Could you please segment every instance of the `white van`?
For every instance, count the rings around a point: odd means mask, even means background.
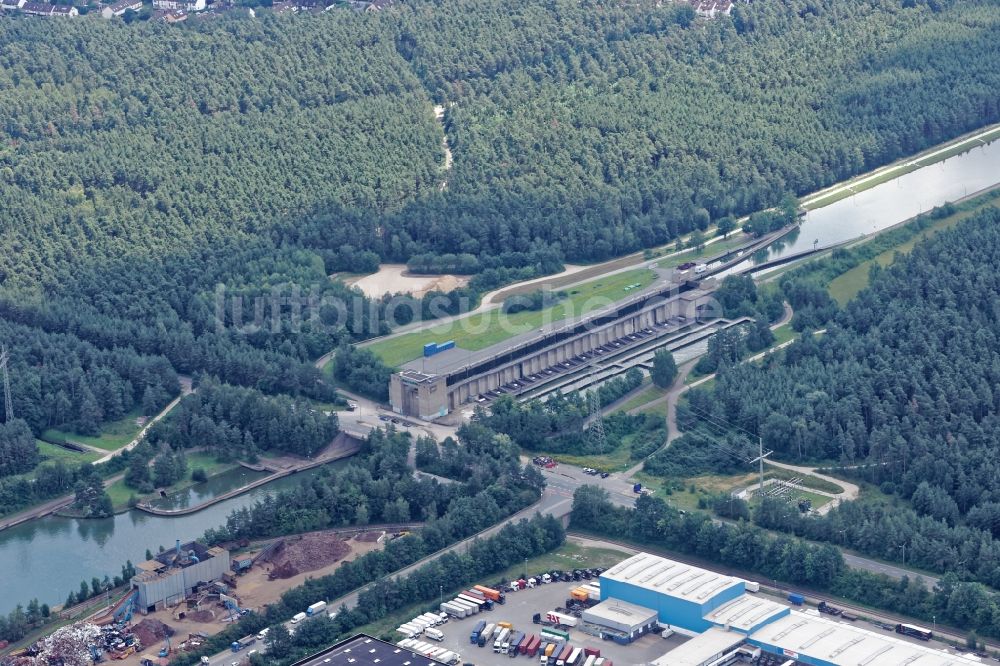
[[[292,617],[291,622],[292,624],[296,624],[306,619],[307,615],[305,612],[300,612]]]
[[[695,274],[701,274],[706,272],[707,270],[707,265],[705,264],[697,264],[694,270]]]

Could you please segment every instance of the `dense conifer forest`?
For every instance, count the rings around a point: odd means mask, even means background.
[[[844,504],[823,517],[803,517],[782,502],[765,502],[753,513],[759,525],[852,547],[865,553],[1000,586],[1000,494],[997,441],[1000,395],[996,390],[1000,365],[999,278],[993,268],[1000,259],[1000,208],[989,207],[950,230],[940,232],[886,269],[875,267],[871,285],[832,317],[823,336],[807,335],[764,363],[721,367],[714,389],[691,391],[689,405],[680,409],[680,424],[691,431],[678,444],[701,443],[702,447],[671,447],[677,464],[733,472],[733,460],[722,454],[707,455],[720,432],[705,432],[706,417],[716,424],[731,424],[730,442],[756,434],[785,461],[817,461],[838,473],[876,485],[886,497],[880,501]],[[655,473],[677,474],[660,461]]]
[[[794,0],[737,4],[733,17],[704,22],[678,3],[413,1],[376,15],[339,11],[307,16],[231,15],[174,27],[151,22],[3,20],[0,24],[0,104],[7,112],[0,134],[0,319],[10,352],[16,410],[36,436],[48,426],[88,435],[132,408],[150,412],[178,393],[176,375],[206,376],[269,393],[333,401],[335,389],[310,361],[339,345],[387,331],[382,301],[340,314],[323,299],[352,297],[352,291],[327,276],[338,271],[370,271],[381,261],[413,261],[427,271],[443,265],[481,273],[480,286],[552,272],[565,260],[598,260],[664,242],[725,216],[749,213],[1000,119],[1000,18],[987,0],[960,2]],[[300,323],[288,299],[294,284],[312,299]],[[443,172],[442,128],[455,160],[448,174]],[[231,307],[233,296],[244,298],[242,316]],[[446,107],[442,125],[435,120],[433,105]],[[0,474],[16,473],[18,465],[0,464]],[[50,349],[50,360],[39,360],[38,345]]]

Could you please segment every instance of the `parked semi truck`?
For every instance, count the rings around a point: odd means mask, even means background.
[[[429,627],[424,630],[425,636],[431,639],[439,642],[444,640],[444,634],[439,630],[435,628]]]
[[[578,619],[573,616],[555,611],[551,611],[547,613],[547,619],[555,624],[570,627],[575,627],[578,623]]]
[[[470,644],[477,644],[480,634],[486,626],[486,622],[480,619],[474,627],[470,634]]]
[[[494,641],[493,648],[494,653],[501,653],[503,644],[507,641],[510,634],[510,629],[506,628],[502,628],[498,634]]]
[[[491,600],[496,603],[502,604],[505,603],[505,597],[504,593],[498,590],[480,585],[475,585],[473,589],[482,593],[486,598]]]

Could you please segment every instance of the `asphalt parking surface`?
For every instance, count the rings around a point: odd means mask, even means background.
[[[492,642],[481,648],[469,642],[470,633],[480,619],[494,623],[502,621],[512,622],[514,630],[537,635],[544,626],[532,624],[532,616],[536,613],[543,614],[565,604],[571,590],[582,582],[560,583],[541,585],[535,588],[506,593],[506,604],[495,606],[493,611],[484,611],[463,619],[452,618],[446,623],[437,627],[444,635],[444,639],[440,644],[423,636],[417,638],[433,645],[439,645],[460,655],[462,663],[484,666],[513,666],[517,664],[538,663],[538,656],[533,659],[526,656],[511,657],[494,653],[492,649]],[[637,666],[649,663],[688,639],[677,635],[664,639],[655,634],[649,634],[628,645],[620,645],[610,641],[606,641],[574,629],[569,629],[570,644],[575,647],[592,647],[600,649],[601,655],[611,660],[615,666]],[[403,639],[402,635],[396,634],[398,641]]]

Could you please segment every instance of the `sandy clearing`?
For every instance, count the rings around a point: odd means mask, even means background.
[[[411,275],[404,264],[382,264],[378,272],[355,279],[347,281],[347,284],[357,287],[368,297],[377,298],[387,293],[404,293],[419,297],[432,290],[448,292],[468,284],[469,276],[445,275]]]

